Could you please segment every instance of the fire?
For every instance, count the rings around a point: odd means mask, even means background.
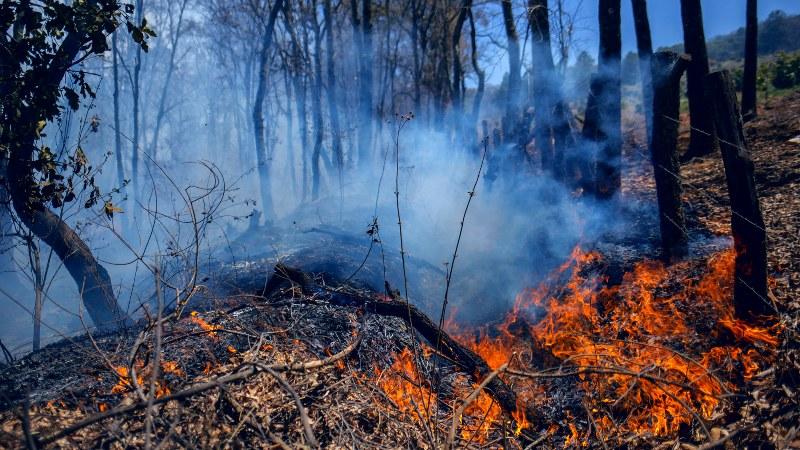
[[[636,264],[619,286],[603,287],[603,280],[585,274],[601,257],[598,253],[582,251],[576,247],[569,259],[539,286],[521,293],[502,323],[490,329],[467,333],[449,320],[448,330],[461,342],[483,357],[493,369],[507,362],[513,352],[551,355],[562,362],[562,370],[578,370],[577,384],[586,395],[586,403],[594,412],[598,437],[615,430],[660,435],[675,434],[682,425],[692,425],[695,413],[704,419],[709,419],[720,404],[722,396],[735,388],[730,378],[738,372],[747,381],[759,370],[762,354],[778,343],[774,329],[756,327],[735,319],[732,306],[733,250],[723,251],[710,258],[703,276],[693,281],[689,262],[667,268],[659,262],[647,261]],[[523,402],[538,402],[546,398],[546,381],[519,380],[516,390]],[[698,323],[710,318],[715,322],[709,331],[714,338],[727,331],[740,346],[709,346],[708,329],[697,330]],[[570,423],[567,444],[579,445],[588,438],[581,439],[574,423]],[[528,425],[519,407],[514,416],[518,432]],[[527,319],[543,309],[544,318],[530,324]],[[526,370],[535,371],[538,367],[532,363]]]
[[[379,387],[400,411],[419,423],[430,423],[433,418],[437,417],[436,406],[437,397],[424,380],[420,383],[420,377],[413,352],[406,348],[398,354],[395,354],[392,366],[386,370],[374,369]],[[503,419],[503,412],[491,396],[483,391],[465,408],[463,416],[459,418],[461,438],[468,442],[482,444],[486,442],[490,433]],[[476,386],[466,381],[465,376],[460,376],[456,384],[460,386],[455,395],[455,402],[451,407],[452,411],[458,409]],[[433,353],[429,347],[422,347],[420,351],[420,358],[428,358]]]
[[[197,325],[203,330],[207,332],[209,337],[215,340],[218,338],[216,331],[222,329],[223,327],[219,325],[214,325],[210,324],[199,316],[199,313],[196,311],[192,311],[189,318],[191,322],[195,323]]]
[[[163,361],[161,364],[162,371],[165,373],[174,375],[178,377],[185,377],[185,373],[179,366],[177,362],[173,361]]]
[[[133,389],[132,377],[129,373],[128,367],[124,366],[118,366],[114,368],[119,381],[111,389],[111,394],[123,394]],[[161,366],[165,373],[171,373],[177,376],[185,376],[185,374],[177,365],[177,363],[169,361],[164,361]],[[171,392],[167,385],[160,380],[156,380],[154,385],[155,391],[155,397],[159,398],[170,394]],[[146,389],[149,384],[145,382],[145,375],[141,371],[143,368],[143,363],[139,361],[136,365],[137,366],[136,381],[139,386]]]
[[[434,396],[431,390],[419,380],[419,374],[414,359],[414,354],[406,347],[401,353],[395,356],[394,362],[390,368],[384,371],[378,368],[374,370],[377,376],[379,386],[399,409],[403,413],[413,417],[419,421],[429,421],[432,414],[431,402]]]
[[[114,369],[119,379],[116,385],[112,388],[111,393],[116,394],[124,393],[132,389],[132,379],[126,366],[119,366]],[[137,372],[136,380],[138,385],[141,386],[144,384],[144,379],[141,374]]]

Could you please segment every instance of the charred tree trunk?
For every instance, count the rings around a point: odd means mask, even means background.
[[[554,69],[550,40],[549,14],[547,0],[528,0],[528,7],[529,21],[532,37],[531,49],[532,55],[533,99],[535,115],[534,134],[535,145],[540,153],[542,167],[545,172],[552,172],[555,158],[551,130],[551,126],[554,110],[552,101]]]
[[[667,261],[684,256],[687,250],[687,240],[685,215],[682,206],[682,188],[680,176],[680,167],[677,149],[680,97],[680,80],[689,62],[688,56],[679,58],[674,52],[657,52],[652,59],[653,101],[653,134],[650,142],[651,158],[654,169],[659,215],[659,221],[663,255]]]
[[[767,254],[766,231],[759,203],[754,175],[754,167],[744,135],[742,120],[732,79],[728,71],[713,72],[707,77],[706,84],[708,95],[712,102],[715,123],[720,139],[720,147],[722,154],[731,206],[731,226],[736,254],[734,288],[734,303],[737,315],[742,318],[751,319],[757,316],[773,313],[775,308],[770,299],[767,283]]]
[[[620,0],[599,0],[600,39],[599,60],[598,69],[601,82],[598,99],[598,111],[600,139],[601,144],[596,167],[596,183],[595,194],[602,199],[610,199],[621,189],[621,159],[622,154],[621,123],[621,82],[620,78],[621,56],[621,31]]]
[[[705,39],[702,10],[700,0],[681,0],[681,9],[684,39],[684,51],[690,55],[691,61],[687,73],[688,91],[691,130],[689,148],[684,157],[688,158],[710,154],[717,149],[717,141],[714,126],[714,120],[709,109],[709,103],[704,88],[705,79],[709,72],[709,64]]]
[[[269,52],[272,44],[274,27],[278,14],[282,7],[283,0],[276,0],[271,9],[265,30],[259,57],[259,75],[253,110],[253,119],[255,138],[256,153],[258,168],[260,192],[263,214],[266,222],[270,222],[274,217],[274,213],[270,185],[270,163],[266,147],[264,114],[263,110],[267,87],[267,81],[269,69]]]
[[[757,0],[747,0],[746,9],[746,25],[745,48],[743,81],[742,92],[742,107],[743,119],[747,121],[751,120],[757,116],[757,77],[758,55],[757,47],[758,45],[758,29]]]
[[[343,182],[343,173],[344,161],[341,143],[341,132],[338,107],[338,99],[336,83],[334,59],[334,26],[332,14],[331,0],[324,0],[323,7],[324,18],[326,26],[326,43],[328,55],[326,62],[327,76],[327,93],[331,126],[331,132],[332,152],[335,160],[334,165],[337,171],[340,194],[342,196]]]
[[[508,142],[519,142],[520,105],[521,95],[520,52],[519,39],[515,24],[511,0],[501,0],[504,27],[507,39],[507,43],[509,64],[509,73],[507,82],[506,103],[506,111],[503,123],[503,127],[504,139]],[[518,152],[524,152],[524,148],[520,148]]]
[[[571,128],[569,124],[569,112],[562,95],[560,79],[556,72],[552,55],[548,0],[528,0],[529,20],[532,34],[533,84],[535,118],[534,139],[542,157],[542,167],[557,179],[564,179],[564,156],[571,143]]]
[[[595,194],[597,185],[596,176],[596,162],[598,151],[602,138],[599,107],[603,84],[602,77],[598,74],[593,74],[590,79],[589,93],[587,99],[581,138],[583,142],[581,154],[571,155],[567,162],[567,170],[571,183],[575,186],[590,194]]]
[[[651,66],[650,60],[653,52],[650,26],[647,8],[646,0],[632,0],[632,5],[637,45],[637,50],[640,69],[640,76],[642,88],[642,103],[645,114],[647,135],[648,141],[652,135],[653,119],[653,98],[654,94],[653,89]]]

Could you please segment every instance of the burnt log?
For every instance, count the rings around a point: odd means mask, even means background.
[[[654,89],[652,110],[654,118],[650,144],[651,160],[653,164],[659,214],[659,221],[663,256],[668,261],[674,258],[684,256],[687,250],[686,220],[681,201],[682,190],[678,152],[678,138],[680,95],[680,80],[690,61],[686,55],[679,56],[674,52],[658,52],[653,56],[651,70]]]
[[[460,344],[415,306],[396,295],[391,298],[378,299],[350,289],[334,289],[315,283],[312,277],[302,271],[279,263],[275,268],[274,274],[263,293],[265,297],[282,288],[300,289],[305,294],[318,300],[325,300],[335,305],[359,308],[368,313],[399,318],[404,321],[443,355],[471,377],[477,385],[493,372],[486,362],[474,352]],[[502,379],[495,377],[485,386],[489,393],[509,416],[517,411],[517,396],[513,391]],[[534,423],[536,418],[532,409],[526,408],[525,412],[528,421]],[[388,285],[386,291],[391,291]]]
[[[723,160],[731,206],[731,225],[736,255],[735,259],[734,302],[736,313],[740,318],[749,319],[774,312],[775,308],[770,299],[767,283],[767,254],[766,231],[759,203],[754,175],[754,167],[743,131],[743,122],[732,77],[728,71],[723,70],[712,73],[706,78],[706,93],[711,102]]]

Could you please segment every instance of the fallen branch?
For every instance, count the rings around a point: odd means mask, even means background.
[[[439,352],[452,361],[471,377],[474,383],[479,383],[491,374],[492,370],[484,360],[474,352],[458,343],[415,306],[403,300],[387,299],[379,300],[354,291],[335,290],[320,286],[313,282],[310,276],[299,270],[279,264],[275,266],[275,274],[268,284],[273,290],[278,289],[284,282],[288,282],[294,288],[300,288],[305,295],[325,298],[328,302],[342,306],[358,307],[369,313],[402,319],[432,345],[439,343]],[[508,415],[512,416],[517,410],[517,396],[502,379],[495,377],[489,381],[486,389]],[[526,409],[526,419],[532,423],[536,422],[536,416],[531,409]],[[265,289],[265,294],[270,294],[270,289]],[[277,279],[283,280],[272,283]]]

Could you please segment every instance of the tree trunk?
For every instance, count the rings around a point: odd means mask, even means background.
[[[653,52],[650,25],[648,16],[646,0],[632,0],[632,5],[637,45],[637,49],[640,71],[640,77],[642,88],[642,103],[646,121],[647,140],[649,141],[652,134],[653,120],[653,90],[651,65],[650,60]]]
[[[554,111],[552,97],[554,85],[554,68],[550,40],[549,12],[547,0],[528,0],[529,25],[532,37],[531,49],[532,57],[533,99],[535,115],[534,134],[535,145],[541,156],[542,169],[547,173],[552,173],[553,168],[554,152],[552,137],[552,119]]]
[[[33,315],[33,327],[32,350],[37,352],[40,348],[41,338],[41,321],[43,306],[43,295],[44,283],[42,271],[40,253],[39,248],[35,241],[35,239],[32,235],[28,235],[26,241],[30,267],[33,274],[33,285],[35,297]]]
[[[621,55],[621,33],[620,0],[599,0],[600,45],[598,69],[601,82],[598,99],[598,111],[600,138],[601,143],[596,168],[596,195],[602,199],[610,199],[621,189],[621,150],[622,146],[621,131],[621,84],[620,77]]]
[[[714,125],[714,120],[709,109],[709,103],[704,88],[705,79],[709,72],[709,64],[705,39],[701,4],[700,0],[681,0],[681,9],[684,39],[684,51],[690,55],[691,59],[687,74],[691,131],[690,136],[690,144],[684,158],[688,158],[706,155],[716,151],[718,145]]]
[[[337,172],[340,195],[343,195],[343,173],[344,161],[341,143],[341,133],[335,72],[334,57],[334,27],[331,4],[331,0],[324,0],[323,8],[326,27],[327,64],[327,93],[331,126],[331,132],[332,152],[335,160],[334,163]]]
[[[775,308],[770,299],[767,283],[767,254],[766,231],[760,208],[754,176],[754,167],[743,131],[743,124],[732,79],[728,71],[713,72],[707,77],[706,88],[712,103],[714,118],[720,140],[720,145],[725,171],[732,212],[731,225],[736,255],[735,261],[734,302],[737,315],[741,318],[748,319],[775,312]]]
[[[520,51],[519,40],[514,20],[511,0],[501,0],[504,27],[507,39],[508,56],[509,64],[509,73],[507,82],[506,103],[506,111],[503,126],[504,139],[508,142],[518,142],[518,138],[520,118],[521,83],[520,64]],[[524,153],[524,147],[518,150]]]
[[[667,261],[686,254],[688,237],[686,231],[686,223],[682,205],[682,191],[679,160],[677,151],[680,97],[680,79],[689,62],[688,56],[679,58],[674,52],[657,52],[652,59],[652,77],[654,89],[653,113],[654,117],[652,138],[650,142],[651,158],[654,169],[659,215],[659,221],[663,255]]]
[[[369,163],[371,155],[371,145],[373,114],[372,110],[373,96],[373,44],[372,39],[371,0],[362,0],[361,17],[358,17],[358,0],[352,0],[352,12],[354,33],[359,64],[359,106],[358,137],[359,166],[363,168]]]
[[[542,168],[557,179],[564,179],[564,155],[571,143],[571,130],[568,117],[568,108],[564,103],[561,90],[561,83],[555,70],[551,45],[548,0],[528,0],[530,26],[532,37],[533,87],[535,118],[534,138],[541,156]]]
[[[113,98],[114,120],[115,156],[117,176],[117,187],[123,189],[126,183],[124,171],[121,138],[121,128],[119,98],[119,73],[118,64],[119,54],[116,30],[112,35],[112,61],[113,83]],[[126,218],[123,214],[121,218],[121,229],[126,230]]]
[[[132,142],[131,169],[132,193],[133,203],[132,226],[135,230],[138,225],[139,209],[139,165],[140,151],[139,147],[140,135],[140,115],[139,111],[140,105],[140,78],[141,64],[142,60],[141,55],[142,50],[140,46],[136,45],[135,59],[133,71],[132,90],[133,109],[132,114],[133,125]],[[137,25],[141,24],[142,19],[144,16],[144,0],[137,0],[136,5],[136,17]]]
[[[117,304],[109,275],[96,260],[83,240],[57,215],[35,200],[38,196],[33,168],[33,159],[37,134],[36,125],[49,116],[42,117],[39,109],[23,108],[15,119],[7,122],[14,128],[13,136],[4,128],[7,124],[0,121],[0,145],[4,146],[8,153],[6,172],[11,203],[21,223],[38,238],[47,244],[61,260],[77,285],[84,305],[96,327],[102,331],[114,330],[131,322],[128,316]],[[55,53],[50,64],[41,75],[41,89],[32,93],[35,97],[32,103],[55,102],[59,97],[58,87],[69,69],[75,62],[81,49],[87,42],[87,32],[80,27],[68,33]],[[0,92],[6,87],[0,83]]]
[[[182,26],[184,13],[189,0],[182,0],[180,7],[179,14],[175,30],[171,30],[172,37],[170,55],[164,83],[159,101],[159,106],[156,119],[150,151],[152,160],[157,162],[158,144],[162,122],[166,113],[166,100],[168,96],[171,80],[174,70],[178,45],[182,32]],[[171,21],[171,13],[170,15],[170,23]]]
[[[476,30],[472,7],[468,11],[470,27],[471,62],[478,79],[478,85],[473,100],[471,119],[471,123],[474,129],[477,129],[477,125],[480,115],[480,110],[485,88],[485,73],[478,65]],[[479,154],[480,150],[477,140],[477,134],[473,132],[473,138],[471,142],[474,153]],[[483,134],[484,139],[488,138],[488,132]]]
[[[455,142],[459,144],[468,143],[470,146],[474,140],[473,138],[464,136],[466,132],[465,122],[464,99],[464,71],[461,62],[461,56],[460,45],[463,27],[470,12],[471,12],[472,0],[463,0],[456,22],[452,37],[453,75],[451,90],[452,94],[452,118],[455,137]],[[469,130],[470,135],[475,135],[475,127]]]
[[[301,150],[301,165],[302,198],[304,201],[309,198],[310,187],[307,163],[309,161],[308,152],[308,140],[307,101],[307,87],[304,69],[307,61],[305,49],[308,48],[305,39],[301,45],[300,38],[297,34],[293,24],[291,8],[289,2],[284,2],[284,22],[288,33],[292,42],[291,65],[293,73],[291,79],[294,88],[299,127],[300,142]],[[303,34],[304,40],[307,35]]]
[[[312,89],[312,109],[314,133],[314,143],[312,157],[311,161],[312,165],[312,200],[318,200],[320,195],[320,186],[321,180],[320,167],[323,137],[323,123],[321,99],[322,91],[322,78],[321,47],[321,32],[319,24],[316,17],[316,9],[310,12],[313,16],[314,50],[314,79]]]
[[[269,51],[272,44],[274,27],[277,16],[282,7],[283,0],[276,0],[271,9],[265,31],[259,58],[259,75],[253,110],[253,118],[261,200],[263,213],[266,223],[271,222],[274,217],[274,212],[270,186],[270,162],[266,148],[264,114],[263,110],[267,87],[267,80],[269,69]]]
[[[743,119],[747,121],[751,120],[757,116],[757,76],[758,56],[757,52],[758,40],[758,29],[757,0],[747,0],[746,9],[746,31],[743,82],[742,91],[742,107]]]
[[[21,222],[37,237],[47,244],[63,262],[64,266],[75,281],[85,307],[95,326],[102,331],[113,330],[130,323],[126,313],[120,309],[117,303],[110,278],[106,270],[97,262],[88,246],[84,242],[61,218],[42,205],[30,204],[31,188],[35,183],[32,177],[33,138],[19,148],[14,150],[8,168],[9,180],[12,187],[11,197],[14,208]]]

